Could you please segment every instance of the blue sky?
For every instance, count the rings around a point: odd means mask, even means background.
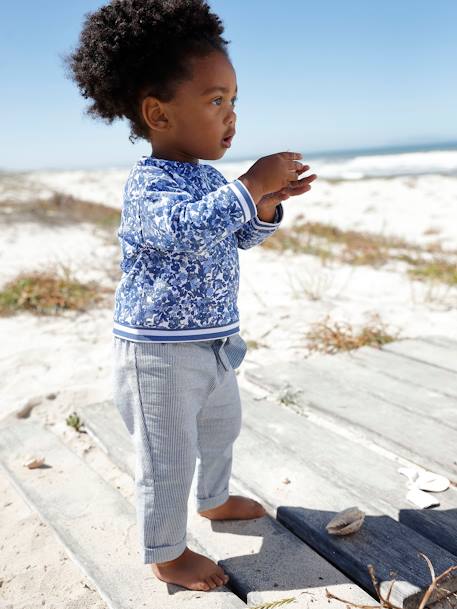
[[[223,160],[254,158],[287,149],[308,152],[424,143],[457,140],[457,81],[455,73],[457,62],[457,1],[439,0],[432,4],[423,0],[383,0],[378,2],[329,0],[286,0],[279,2],[264,0],[209,0],[210,6],[222,19],[238,81],[237,136]],[[144,142],[133,145],[129,142],[127,122],[116,122],[109,126],[83,115],[87,102],[81,97],[75,84],[65,78],[60,55],[72,49],[77,42],[84,14],[103,5],[105,1],[87,0],[23,0],[0,3],[0,73],[2,94],[0,98],[1,126],[0,169],[16,169],[111,167],[130,165],[143,154],[151,154],[150,144]]]

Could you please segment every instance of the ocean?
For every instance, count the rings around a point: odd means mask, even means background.
[[[434,174],[457,176],[457,142],[441,144],[431,144],[419,146],[407,146],[316,152],[301,151],[304,155],[304,161],[311,166],[311,171],[318,174],[320,178],[336,180],[358,180],[366,178]],[[244,159],[238,162],[234,161],[230,164],[245,164],[253,160]],[[221,166],[226,165],[222,161]]]

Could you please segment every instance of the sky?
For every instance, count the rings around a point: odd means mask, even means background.
[[[284,150],[311,152],[457,141],[457,35],[457,0],[385,0],[374,2],[363,0],[320,0],[316,3],[305,0],[208,0],[210,6],[222,19],[225,29],[223,37],[231,42],[228,48],[237,76],[238,87],[237,116],[237,133],[223,161],[253,159]],[[126,121],[116,121],[111,126],[83,114],[88,102],[81,96],[75,83],[65,77],[62,56],[76,47],[84,15],[99,8],[106,1],[88,0],[21,0],[17,2],[0,0],[0,138],[0,170],[101,168],[130,166],[144,154],[151,154],[150,143],[143,141],[132,145],[128,139],[129,129]]]

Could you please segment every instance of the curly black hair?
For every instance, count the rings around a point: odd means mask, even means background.
[[[92,13],[87,13],[79,39],[79,46],[63,58],[67,76],[76,83],[84,98],[93,100],[85,113],[94,118],[101,118],[110,125],[117,118],[127,118],[131,125],[129,138],[132,143],[139,139],[149,140],[149,130],[141,114],[141,100],[149,94],[166,103],[174,98],[178,84],[191,78],[191,59],[206,56],[215,50],[222,52],[229,58],[226,46],[230,42],[221,37],[224,27],[219,17],[210,11],[209,5],[203,0],[113,0]]]

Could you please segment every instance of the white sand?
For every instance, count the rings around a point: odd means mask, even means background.
[[[354,267],[333,263],[325,268],[317,258],[305,255],[281,254],[259,247],[240,252],[241,278],[239,301],[242,337],[260,342],[259,348],[250,350],[238,374],[240,384],[249,387],[244,371],[259,364],[307,357],[305,333],[312,323],[329,314],[331,319],[362,324],[370,313],[378,313],[391,330],[410,337],[439,334],[457,338],[457,290],[410,280],[401,263],[391,263],[378,270],[368,267]],[[33,397],[39,401],[31,416],[48,426],[123,493],[132,494],[131,482],[116,469],[88,437],[80,436],[65,424],[65,417],[76,410],[84,420],[85,405],[111,398],[112,306],[81,313],[69,312],[54,318],[24,314],[0,319],[2,342],[0,353],[0,419],[12,414]],[[323,179],[316,181],[310,193],[284,201],[284,227],[291,226],[299,215],[343,227],[383,232],[421,243],[438,241],[447,248],[456,249],[457,178],[436,175],[340,182],[333,185]],[[66,556],[53,534],[23,502],[4,475],[0,474],[1,503],[0,536],[0,576],[4,607],[25,608],[52,607],[106,607],[95,592],[90,590],[78,568]],[[89,224],[56,229],[29,223],[2,227],[0,285],[21,271],[43,269],[57,263],[69,265],[81,281],[96,279],[114,289],[117,283],[112,274],[112,266],[120,256],[117,246],[107,246],[101,235]],[[115,170],[107,172],[70,172],[30,174],[0,193],[0,200],[24,201],[33,192],[44,196],[53,188],[83,198],[119,207],[126,172]],[[228,180],[241,174],[246,166],[227,170]],[[428,229],[435,229],[432,235],[425,234]]]

